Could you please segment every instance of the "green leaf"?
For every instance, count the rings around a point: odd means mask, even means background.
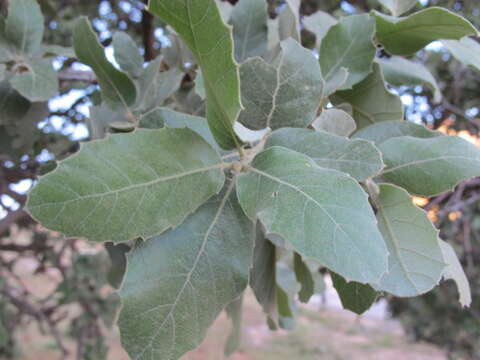
[[[432,196],[452,190],[457,183],[463,180],[480,175],[480,149],[463,139],[455,136],[441,136],[423,139],[406,136],[391,139],[379,145],[382,152],[386,167],[381,175],[386,180],[404,188],[413,194],[425,196]]]
[[[232,183],[227,190],[209,201],[177,228],[158,237],[152,238],[128,254],[128,266],[125,281],[120,293],[123,305],[118,324],[120,328],[122,344],[132,358],[140,360],[146,359],[167,360],[177,359],[200,344],[204,337],[208,328],[223,309],[242,294],[248,283],[248,275],[251,264],[253,243],[252,224],[243,214],[234,194]]]
[[[181,128],[185,127],[189,128],[197,133],[215,149],[219,152],[222,152],[222,150],[215,141],[211,133],[205,118],[190,115],[174,111],[167,108],[156,108],[142,117],[139,124],[139,127],[144,128],[156,129],[164,127],[175,128]]]
[[[9,1],[8,16],[5,22],[5,35],[8,41],[15,46],[17,53],[21,55],[31,55],[39,51],[43,37],[44,29],[44,19],[39,6],[36,0],[16,0],[12,1]]]
[[[437,240],[438,232],[429,219],[425,211],[414,205],[412,199],[406,191],[394,185],[380,183],[378,196],[374,196],[374,202],[377,208],[378,226],[386,242],[390,255],[388,261],[389,269],[378,284],[373,287],[380,291],[386,291],[394,295],[403,297],[420,295],[427,292],[438,284],[445,266],[441,249]]]
[[[379,0],[379,2],[391,12],[393,16],[399,16],[413,8],[418,2],[418,0]]]
[[[256,232],[255,243],[252,267],[250,271],[250,285],[257,300],[262,307],[264,312],[270,317],[271,322],[276,323],[277,316],[276,311],[277,305],[276,296],[276,247],[266,238],[262,229],[262,226],[259,221],[256,226]]]
[[[350,90],[336,92],[331,99],[334,104],[349,103],[353,108],[353,117],[357,124],[357,129],[361,129],[367,126],[381,121],[398,120],[403,120],[403,106],[400,97],[390,92],[387,88],[379,65],[374,62],[374,72]]]
[[[223,149],[230,149],[235,147],[239,141],[236,137],[233,129],[233,125],[241,109],[239,72],[238,67],[233,58],[233,50],[232,31],[223,21],[214,0],[198,0],[194,1],[186,0],[169,1],[151,0],[149,4],[149,10],[174,28],[183,39],[194,55],[203,73],[207,97],[207,119],[212,132],[216,140]]]
[[[443,280],[453,280],[456,284],[458,289],[459,295],[459,301],[463,307],[469,307],[472,300],[470,286],[467,278],[464,272],[461,264],[452,246],[444,241],[439,239],[439,244],[442,249],[443,257],[447,265],[443,273]]]
[[[394,56],[387,59],[388,58],[377,59],[387,82],[394,86],[411,85],[425,85],[434,93],[434,102],[439,103],[442,98],[442,93],[434,77],[426,67],[419,63],[412,62],[401,57]]]
[[[249,128],[257,130],[267,128],[275,129],[288,126],[299,127],[306,127],[314,121],[323,93],[323,82],[318,62],[312,53],[293,40],[289,39],[281,43],[281,52],[273,64],[269,64],[262,59],[257,57],[248,60],[241,65],[242,100],[245,110],[240,113],[239,121]]]
[[[313,14],[308,16],[304,16],[303,23],[306,29],[315,34],[316,38],[316,44],[315,48],[319,48],[322,40],[328,32],[332,26],[338,23],[338,22],[334,17],[327,13],[322,11],[318,11]]]
[[[232,354],[237,351],[241,343],[242,328],[243,306],[243,295],[242,295],[227,305],[226,310],[228,316],[232,322],[232,329],[226,343],[224,352],[226,356],[230,356]]]
[[[335,170],[319,168],[308,156],[280,147],[272,147],[259,154],[253,161],[251,171],[239,176],[237,182],[237,189],[239,200],[246,214],[251,218],[259,218],[266,228],[268,234],[276,234],[289,242],[304,259],[313,259],[347,278],[361,282],[377,282],[387,269],[387,251],[383,240],[377,229],[374,215],[365,193],[356,181],[349,176]]]
[[[386,121],[373,124],[362,129],[356,132],[352,137],[368,140],[378,145],[392,138],[404,136],[410,136],[418,138],[430,138],[444,135],[443,133],[436,131],[429,130],[425,126],[402,120],[403,121]]]
[[[73,48],[71,47],[66,47],[58,45],[43,45],[42,48],[42,55],[46,57],[50,57],[61,56],[69,58],[75,58],[75,53]]]
[[[360,140],[350,140],[346,138],[320,131],[314,131],[305,129],[285,128],[276,131],[271,135],[267,142],[266,146],[281,146],[306,155],[313,159],[317,165],[323,168],[334,169],[346,173],[350,175],[359,181],[363,181],[370,177],[377,175],[384,167],[380,151],[370,141]]]
[[[458,40],[465,36],[479,34],[474,26],[466,19],[446,9],[437,7],[430,7],[413,14],[407,17],[397,18],[381,14],[375,11],[372,13],[376,20],[377,37],[377,41],[384,46],[385,50],[393,55],[410,55],[420,50],[432,42],[438,40]]]
[[[291,38],[299,42],[301,41],[300,30],[300,16],[299,12],[300,8],[300,0],[286,0],[284,9],[282,11],[279,16],[279,39],[282,41]]]
[[[320,61],[322,72],[326,82],[329,82],[344,67],[348,72],[348,76],[346,82],[342,85],[340,89],[350,89],[354,85],[365,79],[372,70],[372,63],[375,56],[375,47],[373,40],[375,29],[375,21],[367,14],[361,15],[354,15],[343,18],[340,22],[332,27],[322,41],[320,49]]]
[[[330,273],[333,284],[340,298],[343,308],[351,311],[359,315],[361,315],[371,307],[377,298],[377,293],[369,284],[362,284],[355,282],[348,282],[342,277],[332,272]]]
[[[332,109],[324,109],[320,116],[312,125],[315,130],[323,131],[337,135],[346,137],[351,135],[356,129],[356,124],[353,118],[346,112],[340,109]]]
[[[295,300],[296,295],[301,290],[301,286],[297,281],[295,273],[288,265],[283,262],[278,262],[276,265],[276,280],[277,286],[276,290],[277,294],[277,308],[279,317],[278,321],[278,325],[285,330],[292,330],[295,326],[295,318],[297,311]]]
[[[79,60],[92,68],[96,75],[102,92],[102,98],[106,105],[113,110],[126,110],[136,101],[136,88],[134,83],[126,74],[121,71],[116,69],[107,59],[103,48],[97,38],[87,18],[83,16],[76,24],[73,31],[73,41],[76,54]]]
[[[30,194],[28,202],[28,211],[48,229],[62,232],[67,236],[82,236],[94,241],[126,241],[140,236],[146,238],[156,235],[183,222],[185,218],[209,198],[220,190],[224,182],[223,165],[217,153],[198,135],[190,129],[162,129],[158,130],[138,130],[134,133],[113,135],[104,140],[93,141],[83,145],[79,153],[59,163],[56,170],[41,178]]]
[[[235,48],[235,58],[240,63],[250,57],[263,55],[267,50],[268,33],[267,20],[267,3],[263,0],[240,0],[233,10],[230,21],[233,26],[233,36]]]
[[[55,96],[58,92],[58,82],[57,75],[49,60],[39,58],[35,59],[29,59],[28,62],[23,65],[24,71],[13,76],[10,80],[11,86],[19,92],[23,96],[33,102],[41,102],[46,101]]]
[[[127,33],[123,32],[116,32],[113,37],[113,43],[114,55],[115,59],[122,69],[134,78],[138,78],[143,72],[144,59],[140,53],[138,48],[134,41]]]
[[[328,79],[325,84],[324,97],[329,97],[333,94],[344,85],[348,78],[349,73],[347,69],[345,68],[340,68],[337,72]]]
[[[116,244],[109,242],[104,244],[107,251],[110,259],[111,265],[108,271],[107,276],[108,281],[111,286],[117,289],[121,286],[126,270],[127,263],[126,258],[126,254],[130,251],[130,247],[125,244]]]
[[[5,80],[0,82],[0,124],[5,125],[11,125],[16,123],[17,121],[25,116],[29,110],[31,103],[12,88],[9,82]]]
[[[473,67],[480,71],[480,44],[475,40],[468,37],[465,37],[460,40],[446,40],[442,41],[443,44],[450,52],[456,59],[465,64]]]
[[[302,286],[298,294],[300,301],[304,303],[309,303],[308,302],[315,292],[315,283],[309,268],[304,262],[302,258],[299,254],[295,253],[294,256],[294,269],[296,278],[298,282]]]

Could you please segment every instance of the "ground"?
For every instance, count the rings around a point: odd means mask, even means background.
[[[330,286],[326,295],[326,304],[317,296],[310,303],[300,308],[298,321],[295,330],[289,332],[283,331],[272,332],[267,329],[262,312],[251,293],[247,294],[244,315],[243,343],[239,351],[231,356],[229,360],[340,360],[345,359],[352,360],[447,360],[447,355],[433,345],[411,343],[407,340],[398,322],[388,318],[384,303],[380,303],[367,313],[361,317],[340,308],[339,300]],[[224,360],[223,345],[230,329],[230,322],[223,313],[210,330],[204,343],[196,350],[184,356],[183,360]],[[52,344],[41,337],[33,326],[21,334],[20,340],[23,345],[23,353],[19,360],[54,360],[59,359],[58,353],[52,349]],[[114,331],[110,336],[111,349],[109,355],[109,360],[129,360],[119,343],[118,332]],[[41,283],[48,282],[46,278]]]

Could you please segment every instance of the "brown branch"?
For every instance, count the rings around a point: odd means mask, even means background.
[[[152,14],[147,11],[146,7],[142,11],[142,34],[144,49],[144,57],[145,61],[150,61],[156,58],[156,54],[155,48],[154,46],[155,42],[154,27],[154,18]],[[147,5],[149,0],[142,0]]]
[[[58,73],[58,77],[60,81],[81,81],[93,83],[96,83],[97,81],[96,77],[94,73],[89,71],[76,71],[68,69],[64,70],[63,70]]]
[[[0,221],[0,236],[1,236],[8,231],[11,225],[21,220],[29,218],[29,215],[22,209],[18,210],[10,213]]]
[[[480,129],[480,120],[476,118],[466,115],[464,110],[452,104],[445,100],[442,103],[442,105],[446,111],[447,111],[466,120],[479,129]]]

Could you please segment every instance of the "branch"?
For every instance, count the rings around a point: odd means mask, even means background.
[[[465,114],[464,110],[450,103],[446,100],[442,101],[442,105],[444,109],[453,114],[465,119],[473,125],[480,129],[480,120],[476,118],[472,117],[469,116]]]
[[[58,73],[58,77],[60,81],[81,81],[93,83],[97,83],[97,81],[96,77],[94,73],[89,71],[76,71],[68,69],[64,70],[63,70]]]
[[[30,218],[29,217],[29,215],[22,209],[18,210],[10,213],[0,221],[0,236],[1,236],[8,231],[11,225],[21,220]]]
[[[144,58],[147,62],[152,60],[156,58],[156,53],[154,45],[155,41],[154,28],[154,18],[152,14],[146,10],[146,6],[142,11],[142,33],[144,49]],[[147,5],[149,0],[142,0]]]

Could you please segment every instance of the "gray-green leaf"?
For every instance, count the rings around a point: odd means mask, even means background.
[[[381,175],[386,180],[404,188],[413,194],[425,196],[432,196],[452,190],[457,183],[463,180],[480,175],[480,149],[463,139],[455,136],[441,136],[430,138],[416,138],[405,136],[390,139],[379,146],[382,151],[386,167]]]
[[[103,48],[97,38],[87,18],[83,16],[75,26],[73,32],[73,41],[76,54],[79,60],[92,68],[96,75],[102,92],[102,98],[106,105],[114,110],[126,110],[136,101],[136,87],[132,80],[124,73],[113,66],[107,59]]]
[[[399,16],[413,8],[418,2],[418,0],[379,0],[379,2],[391,12],[393,16]]]
[[[215,149],[219,152],[223,152],[214,139],[208,126],[206,119],[201,117],[195,116],[174,111],[167,108],[156,108],[143,116],[140,120],[139,127],[144,128],[157,129],[162,127],[179,128],[187,127],[199,134],[205,140]]]
[[[320,49],[320,61],[322,72],[326,82],[328,82],[343,68],[349,71],[347,79],[340,89],[350,89],[354,85],[365,79],[372,70],[372,64],[376,51],[373,40],[375,29],[375,21],[368,14],[348,16],[344,18],[337,24],[330,28],[327,34],[322,41]]]
[[[104,140],[89,142],[83,146],[79,153],[60,163],[56,170],[41,178],[30,194],[28,202],[28,209],[33,216],[49,229],[62,232],[67,236],[82,236],[94,241],[126,241],[140,236],[146,238],[156,235],[183,222],[185,218],[214,194],[218,193],[224,183],[223,165],[218,155],[199,135],[189,129],[174,129],[169,128],[157,130],[138,130],[134,133],[113,135]]]
[[[399,96],[392,93],[387,89],[382,72],[379,65],[374,62],[374,72],[368,76],[365,80],[355,86],[350,90],[336,92],[331,99],[334,104],[349,103],[353,108],[353,117],[357,124],[357,129],[361,129],[367,126],[381,121],[398,120],[403,120],[403,105]]]
[[[432,91],[434,95],[433,101],[438,104],[442,98],[442,93],[435,79],[429,70],[424,66],[422,64],[413,62],[398,56],[394,56],[388,59],[384,58],[377,60],[381,67],[384,75],[387,82],[394,86],[411,85],[425,85]]]
[[[324,132],[304,129],[285,128],[276,131],[271,135],[267,142],[266,146],[280,146],[285,147],[306,155],[315,161],[318,166],[325,168],[341,171],[350,175],[359,181],[363,181],[370,177],[377,175],[384,167],[380,151],[370,142],[365,140],[352,140]]]
[[[260,222],[257,223],[255,231],[256,231],[255,244],[252,268],[250,272],[250,285],[257,300],[262,307],[264,312],[269,316],[271,322],[276,323],[277,319],[276,308],[277,308],[276,293],[276,248],[265,236]]]
[[[179,227],[160,236],[150,239],[129,254],[126,278],[120,293],[124,305],[119,320],[122,344],[132,358],[140,360],[152,359],[161,360],[175,360],[201,343],[209,327],[224,308],[241,295],[247,285],[253,246],[252,223],[244,216],[230,185],[228,190],[210,200],[191,216]]]
[[[240,202],[246,214],[251,218],[258,218],[265,225],[267,232],[280,236],[290,243],[304,259],[313,259],[347,278],[361,282],[377,282],[387,269],[387,250],[381,235],[378,231],[375,218],[364,191],[354,179],[343,173],[334,170],[319,168],[313,160],[304,155],[282,147],[272,147],[262,152],[254,159],[250,172],[240,175],[237,181],[237,190]]]
[[[281,41],[291,38],[300,43],[301,38],[300,33],[300,20],[299,22],[300,14],[299,15],[300,7],[300,0],[286,0],[284,9],[279,16],[279,37]]]
[[[460,304],[464,307],[469,307],[472,300],[470,286],[467,278],[464,272],[461,264],[452,246],[444,241],[439,239],[439,243],[443,253],[443,257],[447,265],[443,273],[443,280],[453,280],[456,284],[458,289],[459,295],[459,300]]]
[[[21,55],[32,55],[40,49],[44,31],[44,19],[39,5],[36,0],[14,0],[9,2],[8,16],[5,22],[5,35],[11,44],[15,45],[16,51]]]
[[[226,312],[232,323],[232,328],[228,338],[227,339],[224,352],[226,356],[229,356],[236,351],[237,351],[241,343],[242,328],[243,306],[243,295],[242,295],[236,299],[226,306]]]
[[[480,71],[480,44],[475,40],[468,37],[465,37],[460,40],[446,40],[442,41],[443,44],[450,52],[456,59],[465,64],[473,67]]]
[[[38,102],[47,101],[58,93],[58,82],[57,75],[52,66],[49,60],[38,58],[30,59],[22,66],[26,68],[24,71],[13,76],[10,80],[12,87],[18,91],[23,96],[33,102]]]
[[[295,127],[306,127],[314,121],[323,93],[323,81],[318,63],[312,52],[304,48],[294,40],[290,39],[281,43],[282,51],[273,64],[269,64],[262,59],[257,57],[247,60],[241,67],[241,74],[242,100],[245,110],[240,113],[239,121],[249,128],[258,130],[269,127],[273,129],[290,126]]]
[[[233,57],[233,51],[232,30],[224,23],[214,0],[198,0],[194,1],[186,0],[169,1],[151,0],[149,4],[149,10],[173,27],[189,47],[201,68],[204,78],[207,97],[207,119],[212,132],[216,140],[223,149],[235,148],[239,141],[236,137],[233,126],[241,109],[239,77],[238,66]]]
[[[330,274],[332,279],[333,284],[340,298],[343,308],[351,311],[359,315],[361,315],[371,307],[377,298],[377,293],[369,284],[362,284],[355,282],[348,282],[342,277],[335,273],[331,272]]]
[[[407,17],[397,18],[381,14],[375,11],[372,13],[376,20],[377,37],[377,41],[383,45],[386,51],[393,55],[410,55],[420,50],[430,43],[437,40],[458,40],[465,36],[472,35],[477,35],[477,31],[473,25],[466,19],[446,9],[437,7],[430,7],[413,14]]]
[[[143,67],[144,61],[142,56],[140,53],[138,48],[133,40],[129,35],[124,32],[116,32],[113,37],[113,46],[115,59],[122,69],[134,78],[138,78],[143,72]]]
[[[304,303],[309,303],[308,302],[315,292],[315,284],[314,279],[311,272],[309,268],[305,263],[302,258],[299,254],[295,253],[294,256],[294,269],[296,278],[298,282],[302,286],[298,294],[300,301]]]
[[[263,55],[267,50],[268,33],[267,20],[267,3],[263,0],[242,0],[234,7],[230,20],[233,27],[233,36],[235,48],[235,58],[240,63],[250,57]]]
[[[351,135],[356,129],[356,124],[353,118],[346,112],[340,109],[332,109],[323,110],[319,118],[318,117],[312,125],[315,130],[323,131],[337,135],[346,137]]]
[[[316,48],[318,49],[320,45],[322,40],[328,32],[332,26],[338,23],[338,22],[334,17],[327,13],[322,11],[318,11],[313,14],[303,18],[303,23],[306,29],[310,31],[315,34],[316,38]]]
[[[439,281],[445,266],[442,252],[437,240],[438,232],[429,219],[425,211],[414,205],[412,199],[406,191],[394,185],[388,184],[379,184],[379,195],[374,197],[374,202],[377,208],[377,216],[380,230],[386,242],[390,255],[388,259],[389,270],[382,278],[379,284],[373,285],[378,291],[386,291],[397,296],[403,297],[420,295],[432,289]]]
[[[444,135],[443,133],[436,131],[429,130],[425,126],[402,120],[403,121],[386,121],[373,124],[362,129],[356,132],[352,137],[368,140],[378,145],[392,138],[404,136],[410,136],[418,138],[430,138]]]

